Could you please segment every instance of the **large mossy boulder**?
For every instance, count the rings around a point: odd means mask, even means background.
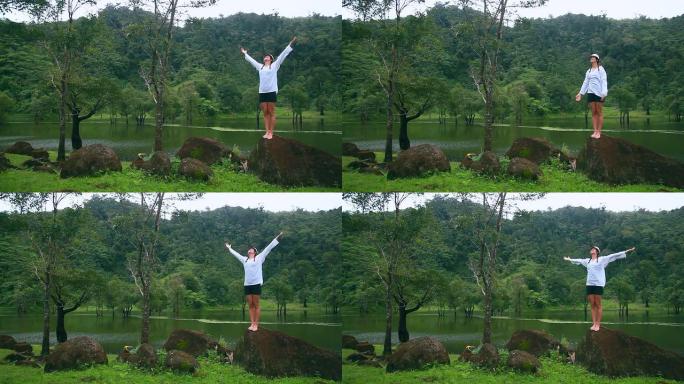
[[[345,156],[356,156],[356,155],[359,151],[360,150],[356,144],[349,142],[343,142],[342,145],[342,155]]]
[[[131,164],[132,168],[140,169],[147,172],[151,174],[162,176],[166,176],[170,175],[171,171],[171,161],[169,156],[166,152],[162,151],[156,151],[150,156],[149,160],[145,160],[141,158],[135,159]]]
[[[580,342],[576,352],[577,360],[590,371],[599,374],[613,377],[628,376],[660,376],[667,379],[684,380],[684,357],[674,352],[665,350],[649,342],[637,337],[631,336],[622,331],[601,327],[599,331],[587,330],[585,336]]]
[[[508,174],[514,177],[522,179],[534,180],[538,180],[543,174],[543,173],[539,166],[535,163],[531,161],[524,158],[513,158],[510,162],[507,170]]]
[[[560,343],[550,334],[542,330],[530,329],[518,330],[514,332],[509,340],[506,344],[506,348],[510,351],[515,350],[519,350],[531,353],[537,357],[548,354],[552,350],[560,349]]]
[[[521,372],[530,373],[537,373],[541,368],[541,364],[537,357],[534,355],[525,351],[517,350],[512,350],[509,354],[507,361],[507,365],[508,367]]]
[[[179,174],[189,179],[197,181],[209,181],[213,175],[212,169],[206,164],[200,160],[192,158],[185,158],[181,160],[179,168]]]
[[[10,147],[6,148],[4,152],[9,153],[30,156],[34,150],[34,149],[30,143],[25,141],[18,141],[13,144]]]
[[[410,370],[417,370],[440,364],[450,364],[450,359],[447,351],[443,344],[435,338],[431,337],[419,337],[400,344],[398,348],[387,358],[386,372],[390,372]]]
[[[633,184],[638,183],[661,184],[677,188],[684,188],[684,163],[661,155],[642,146],[623,139],[602,135],[600,139],[588,138],[577,159],[577,165],[591,180],[613,184]]]
[[[49,372],[73,369],[78,369],[87,366],[98,364],[108,364],[108,359],[106,354],[100,343],[90,337],[84,336],[80,336],[68,340],[57,345],[47,357],[45,361],[44,371]]]
[[[467,154],[462,161],[461,164],[463,168],[472,170],[476,172],[491,175],[495,175],[499,173],[501,169],[501,165],[497,156],[494,152],[490,151],[484,151],[477,160]]]
[[[260,327],[258,331],[252,331],[246,330],[242,339],[237,345],[235,352],[235,360],[248,372],[269,377],[304,376],[317,376],[325,379],[341,381],[341,356],[331,351],[319,348],[300,339],[285,334]]]
[[[342,337],[342,348],[353,349],[355,349],[358,343],[359,343],[357,339],[353,336],[351,335],[343,334]]]
[[[260,179],[270,183],[289,187],[298,186],[308,186],[341,187],[341,178],[342,170],[341,159],[326,152],[293,139],[274,135],[272,139],[260,139],[255,148],[250,154],[249,161],[249,167]]]
[[[500,363],[500,356],[495,346],[490,343],[485,343],[480,346],[478,351],[475,353],[468,347],[460,354],[459,359],[462,361],[469,362],[476,365],[488,368],[494,368]]]
[[[429,144],[422,144],[400,152],[397,158],[393,162],[389,164],[387,178],[392,179],[414,177],[419,177],[438,172],[450,172],[450,166],[449,160],[441,149],[435,145]]]
[[[114,150],[102,144],[93,144],[81,148],[72,152],[67,160],[62,165],[60,176],[61,178],[87,176],[95,175],[101,172],[114,171],[122,171],[122,166],[118,156]]]
[[[176,154],[176,156],[182,159],[191,158],[199,160],[208,165],[211,165],[220,162],[224,158],[230,157],[231,151],[221,142],[215,139],[206,137],[191,137],[186,139]]]
[[[560,151],[556,148],[549,141],[544,138],[538,138],[522,137],[514,140],[511,146],[506,153],[506,156],[511,159],[516,158],[524,158],[538,164],[548,161],[551,157],[558,157]]]
[[[16,339],[15,338],[9,335],[0,335],[0,348],[5,349],[14,349],[14,347],[17,343]]]
[[[187,329],[175,329],[168,337],[163,346],[166,351],[177,350],[186,352],[196,357],[198,356],[205,355],[209,349],[215,349],[218,342],[203,332]]]
[[[183,351],[177,350],[169,350],[166,356],[165,366],[173,371],[177,373],[194,373],[200,368],[199,364],[194,356],[190,354]]]

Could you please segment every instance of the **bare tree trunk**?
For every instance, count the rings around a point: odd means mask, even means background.
[[[386,322],[385,334],[383,350],[383,356],[389,356],[392,352],[391,338],[392,328],[392,299],[391,290],[392,278],[389,272],[387,276],[387,281],[385,282],[386,288],[386,314],[385,318]]]

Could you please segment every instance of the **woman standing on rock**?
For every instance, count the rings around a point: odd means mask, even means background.
[[[600,248],[593,245],[590,249],[591,258],[577,259],[572,259],[568,257],[564,257],[564,259],[578,265],[584,266],[587,270],[586,289],[587,299],[591,306],[592,321],[593,325],[589,328],[593,331],[598,331],[600,328],[600,324],[602,316],[602,310],[601,297],[606,280],[605,277],[605,267],[611,262],[619,259],[626,258],[626,254],[635,250],[635,246],[627,250],[606,256],[599,257],[600,252]]]
[[[250,247],[247,253],[247,257],[243,256],[234,250],[229,243],[225,243],[226,249],[237,259],[243,264],[244,271],[245,275],[244,280],[244,291],[249,309],[251,325],[247,328],[251,331],[257,331],[260,317],[260,311],[259,300],[261,292],[261,287],[263,283],[262,269],[262,265],[267,256],[278,243],[283,234],[281,231],[261,253],[257,253],[256,247]]]
[[[580,90],[575,98],[578,103],[581,99],[582,95],[587,94],[587,101],[592,111],[593,134],[590,137],[599,139],[601,135],[601,131],[603,127],[603,119],[602,106],[608,93],[607,78],[606,72],[600,62],[599,54],[591,54],[590,59],[591,66],[586,72],[584,81]]]
[[[266,132],[263,137],[270,140],[273,136],[273,131],[276,123],[275,106],[277,99],[278,86],[277,83],[277,73],[280,66],[289,53],[293,50],[292,46],[298,40],[294,36],[288,45],[275,60],[271,54],[266,54],[263,58],[263,64],[258,62],[248,55],[247,50],[242,47],[240,49],[244,55],[246,60],[259,72],[259,97],[260,107],[264,116],[264,123]]]

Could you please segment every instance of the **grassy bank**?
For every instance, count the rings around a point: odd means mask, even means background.
[[[515,372],[505,367],[507,353],[501,349],[501,365],[494,371],[481,369],[469,363],[458,361],[458,355],[450,354],[451,364],[434,367],[425,370],[388,373],[382,368],[366,367],[346,362],[346,357],[356,351],[344,349],[343,354],[343,381],[350,384],[383,383],[399,384],[420,383],[528,383],[571,384],[575,383],[608,384],[652,384],[676,383],[676,381],[667,380],[657,377],[636,377],[615,379],[594,374],[588,371],[583,366],[564,363],[559,356],[545,357],[540,358],[542,367],[540,372],[534,375]],[[377,352],[382,351],[382,345],[374,345]]]
[[[582,173],[563,170],[559,164],[541,164],[543,175],[539,181],[531,181],[521,180],[504,174],[494,177],[484,176],[470,170],[461,168],[460,162],[451,162],[451,172],[443,172],[419,178],[411,178],[388,180],[385,175],[377,175],[360,173],[347,167],[350,162],[357,158],[343,156],[343,190],[348,191],[361,192],[402,191],[406,192],[447,191],[487,192],[496,191],[535,192],[645,192],[678,191],[678,189],[661,185],[641,184],[635,184],[614,186],[597,182],[590,179]],[[375,152],[377,159],[383,159],[383,153]]]
[[[297,377],[273,379],[255,375],[247,372],[239,366],[220,363],[213,357],[202,357],[198,359],[201,369],[194,375],[179,375],[166,370],[156,371],[143,370],[116,361],[116,355],[108,354],[109,365],[101,365],[80,370],[44,373],[42,369],[18,366],[4,363],[5,356],[14,351],[0,349],[0,359],[4,362],[0,366],[0,384],[9,383],[47,383],[54,384],[84,382],[95,383],[110,383],[115,384],[124,383],[238,383],[261,384],[311,384],[334,383],[333,381],[325,380],[319,378]],[[40,345],[33,345],[35,352],[40,350]]]
[[[198,182],[190,181],[176,174],[180,162],[175,158],[172,162],[172,175],[167,177],[149,175],[140,170],[132,169],[129,161],[122,161],[123,172],[110,172],[96,176],[80,177],[61,179],[58,173],[37,172],[27,169],[10,169],[0,173],[0,188],[5,192],[41,192],[64,191],[99,192],[161,192],[165,191],[172,192],[276,192],[289,191],[293,192],[318,191],[339,191],[339,189],[328,187],[305,187],[289,188],[267,183],[250,173],[239,173],[224,165],[212,165],[213,177],[209,182]],[[21,167],[22,163],[30,158],[29,156],[6,154],[13,166]],[[49,156],[52,161],[56,161],[56,153],[51,151]]]

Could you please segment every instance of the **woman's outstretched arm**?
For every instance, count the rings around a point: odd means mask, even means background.
[[[574,264],[579,265],[586,266],[587,264],[588,259],[572,259],[568,257],[564,257],[563,260],[569,261]]]
[[[635,250],[635,247],[633,247],[629,249],[621,252],[616,253],[601,257],[601,261],[605,264],[607,264],[611,262],[616,260],[625,258],[627,257],[627,253]]]
[[[289,53],[293,50],[292,46],[296,41],[297,40],[296,35],[289,43],[286,47],[276,59],[274,63],[272,65],[273,68],[277,70],[280,66]]]
[[[256,70],[260,70],[262,66],[263,65],[259,63],[254,59],[247,53],[247,50],[242,47],[240,49],[245,58]]]
[[[279,241],[283,234],[281,231],[271,242],[268,246],[267,245],[257,257],[262,263],[268,255],[272,250],[276,246],[279,244]]]
[[[232,249],[232,248],[230,244],[226,242],[225,245],[226,249],[237,259],[241,262],[244,262],[246,258],[247,257],[243,256],[236,251]]]

